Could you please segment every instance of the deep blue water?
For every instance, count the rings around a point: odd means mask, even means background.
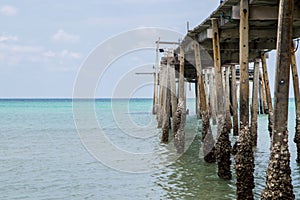
[[[235,199],[235,173],[232,181],[221,181],[216,174],[216,164],[204,164],[200,148],[201,120],[196,119],[194,109],[194,100],[190,99],[187,104],[191,114],[187,118],[186,137],[192,141],[184,155],[177,158],[172,151],[172,146],[160,144],[160,130],[156,128],[156,119],[151,113],[152,99],[115,100],[101,99],[95,101],[87,100],[78,100],[74,102],[69,99],[1,99],[0,104],[0,199],[20,199],[24,200],[49,199],[162,199]],[[255,177],[256,187],[254,192],[257,200],[265,184],[265,171],[267,167],[269,156],[269,134],[267,130],[267,116],[261,115],[259,119],[259,139],[258,146],[255,152]],[[289,126],[292,176],[296,198],[300,200],[300,166],[296,164],[295,159],[296,146],[292,141],[294,135],[295,117],[293,100],[290,101]],[[104,141],[108,141],[113,146],[108,146]],[[237,140],[233,136],[232,141]],[[119,151],[125,153],[119,155]]]

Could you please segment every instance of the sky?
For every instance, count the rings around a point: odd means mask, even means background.
[[[192,0],[188,2],[183,0],[150,0],[146,1],[136,0],[91,0],[87,1],[79,0],[70,1],[64,0],[57,1],[43,0],[28,0],[24,1],[10,0],[2,0],[0,4],[0,92],[0,98],[71,98],[76,84],[77,78],[83,72],[84,65],[90,58],[92,53],[106,43],[111,45],[114,38],[121,38],[126,35],[121,43],[116,43],[112,46],[107,45],[100,53],[103,57],[107,56],[105,50],[123,48],[123,54],[111,59],[109,65],[104,74],[95,74],[98,79],[97,85],[93,85],[96,98],[119,97],[124,97],[128,95],[136,97],[152,97],[153,89],[151,83],[152,75],[135,75],[132,70],[136,72],[153,72],[153,66],[155,62],[155,41],[159,31],[147,38],[148,46],[141,49],[133,49],[128,53],[124,47],[139,37],[132,30],[142,30],[152,27],[175,32],[179,35],[184,35],[187,31],[186,24],[188,20],[191,28],[199,24],[213,12],[219,4],[218,0],[208,0],[204,1]],[[121,91],[125,88],[120,86],[132,82],[140,83],[140,88],[133,88],[131,93],[117,94],[113,91]],[[162,40],[178,40],[181,36],[174,35],[167,38],[163,33]],[[100,55],[96,65],[99,69],[107,66],[101,66]],[[269,64],[275,66],[272,56]],[[275,72],[271,68],[270,77]],[[132,34],[128,37],[128,31]],[[129,38],[128,44],[126,42]]]

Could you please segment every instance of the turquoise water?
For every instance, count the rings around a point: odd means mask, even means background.
[[[79,108],[80,113],[74,116],[72,100],[65,100],[0,100],[0,188],[0,199],[20,199],[24,200],[49,199],[157,199],[235,199],[235,173],[232,181],[221,181],[216,174],[216,164],[204,164],[200,149],[201,121],[196,119],[194,109],[194,100],[189,100],[188,105],[190,112],[186,127],[186,136],[194,139],[185,154],[178,158],[167,162],[155,162],[156,170],[149,165],[149,171],[144,173],[136,172],[123,172],[122,169],[133,169],[137,166],[128,166],[127,158],[120,159],[115,168],[108,163],[103,163],[95,158],[90,146],[84,146],[82,142],[85,136],[96,135],[100,126],[109,141],[124,151],[139,154],[155,151],[162,152],[157,154],[160,160],[165,161],[170,149],[159,142],[160,130],[156,128],[155,118],[151,113],[152,100],[148,99],[116,100],[96,100],[95,105],[92,101],[85,100],[77,101],[75,105]],[[259,138],[258,147],[255,151],[255,179],[256,185],[255,196],[258,200],[265,183],[265,171],[267,167],[269,155],[269,140],[267,128],[267,116],[261,115],[259,119]],[[294,135],[295,117],[293,100],[290,104],[289,122],[291,163],[294,191],[297,199],[300,199],[300,166],[295,163],[296,149],[292,140]],[[107,148],[99,147],[104,155],[114,160],[113,154]],[[89,122],[94,116],[97,120],[99,128]],[[91,102],[95,112],[92,117],[88,109]],[[76,128],[84,131],[88,135],[78,134]],[[233,136],[232,141],[237,140]],[[77,121],[75,126],[74,117]]]

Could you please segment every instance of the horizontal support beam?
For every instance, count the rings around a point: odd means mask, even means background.
[[[264,39],[276,39],[277,37],[277,27],[275,27],[271,29],[270,28],[266,29],[254,29],[250,27],[249,34],[249,40]],[[237,29],[220,29],[220,40],[221,42],[230,40],[237,39],[240,37],[239,34],[239,30]],[[212,38],[212,34],[211,29],[208,29],[198,34],[198,40],[200,44],[206,40],[211,40]],[[300,28],[295,28],[293,31],[293,38],[299,38],[300,36]]]
[[[276,40],[260,40],[253,42],[249,43],[249,49],[256,50],[269,50],[276,49]],[[239,42],[237,41],[228,42],[230,41],[226,42],[224,42],[220,43],[220,48],[221,50],[234,51],[239,51]],[[207,50],[212,50],[212,43],[208,41],[208,42],[201,43],[201,46]]]
[[[278,16],[279,10],[278,6],[264,6],[250,5],[249,8],[249,20],[261,20],[259,21],[266,20],[278,20]],[[232,9],[232,14],[231,18],[235,20],[239,20],[240,18],[240,6],[233,6]],[[297,6],[295,6],[294,9],[294,14],[293,16],[294,20],[300,20],[300,8]]]

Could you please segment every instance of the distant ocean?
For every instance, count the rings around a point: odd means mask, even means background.
[[[191,114],[187,117],[186,136],[196,134],[193,142],[183,156],[170,163],[167,167],[162,166],[155,170],[145,173],[133,173],[123,172],[105,165],[93,157],[82,143],[74,122],[73,115],[72,100],[68,99],[1,99],[0,105],[0,200],[74,200],[91,199],[95,200],[118,199],[148,199],[210,199],[214,200],[235,199],[235,173],[232,181],[221,181],[216,174],[217,168],[215,164],[208,164],[203,161],[200,150],[201,126],[201,120],[196,119],[195,112],[194,99],[189,99],[187,104]],[[169,151],[160,142],[161,131],[156,128],[155,116],[151,115],[152,99],[136,99],[126,100],[96,99],[94,107],[97,120],[111,142],[128,152],[133,151],[146,152],[156,147]],[[259,137],[258,146],[255,152],[255,199],[260,199],[261,190],[265,187],[265,173],[269,159],[269,147],[270,143],[266,115],[259,115]],[[294,102],[291,98],[289,108],[289,125],[292,177],[296,199],[300,199],[300,166],[295,163],[296,148],[293,142],[295,122]],[[85,131],[92,134],[96,127],[89,127],[89,118],[82,115],[81,120],[86,122]],[[84,113],[85,106],[89,100],[77,100],[76,105],[81,106]],[[149,135],[149,138],[140,139],[138,134]],[[108,149],[102,149],[107,156],[111,155]],[[122,127],[126,127],[127,135],[123,131]],[[127,123],[128,116],[133,123]],[[231,139],[233,143],[237,139],[232,136]]]

